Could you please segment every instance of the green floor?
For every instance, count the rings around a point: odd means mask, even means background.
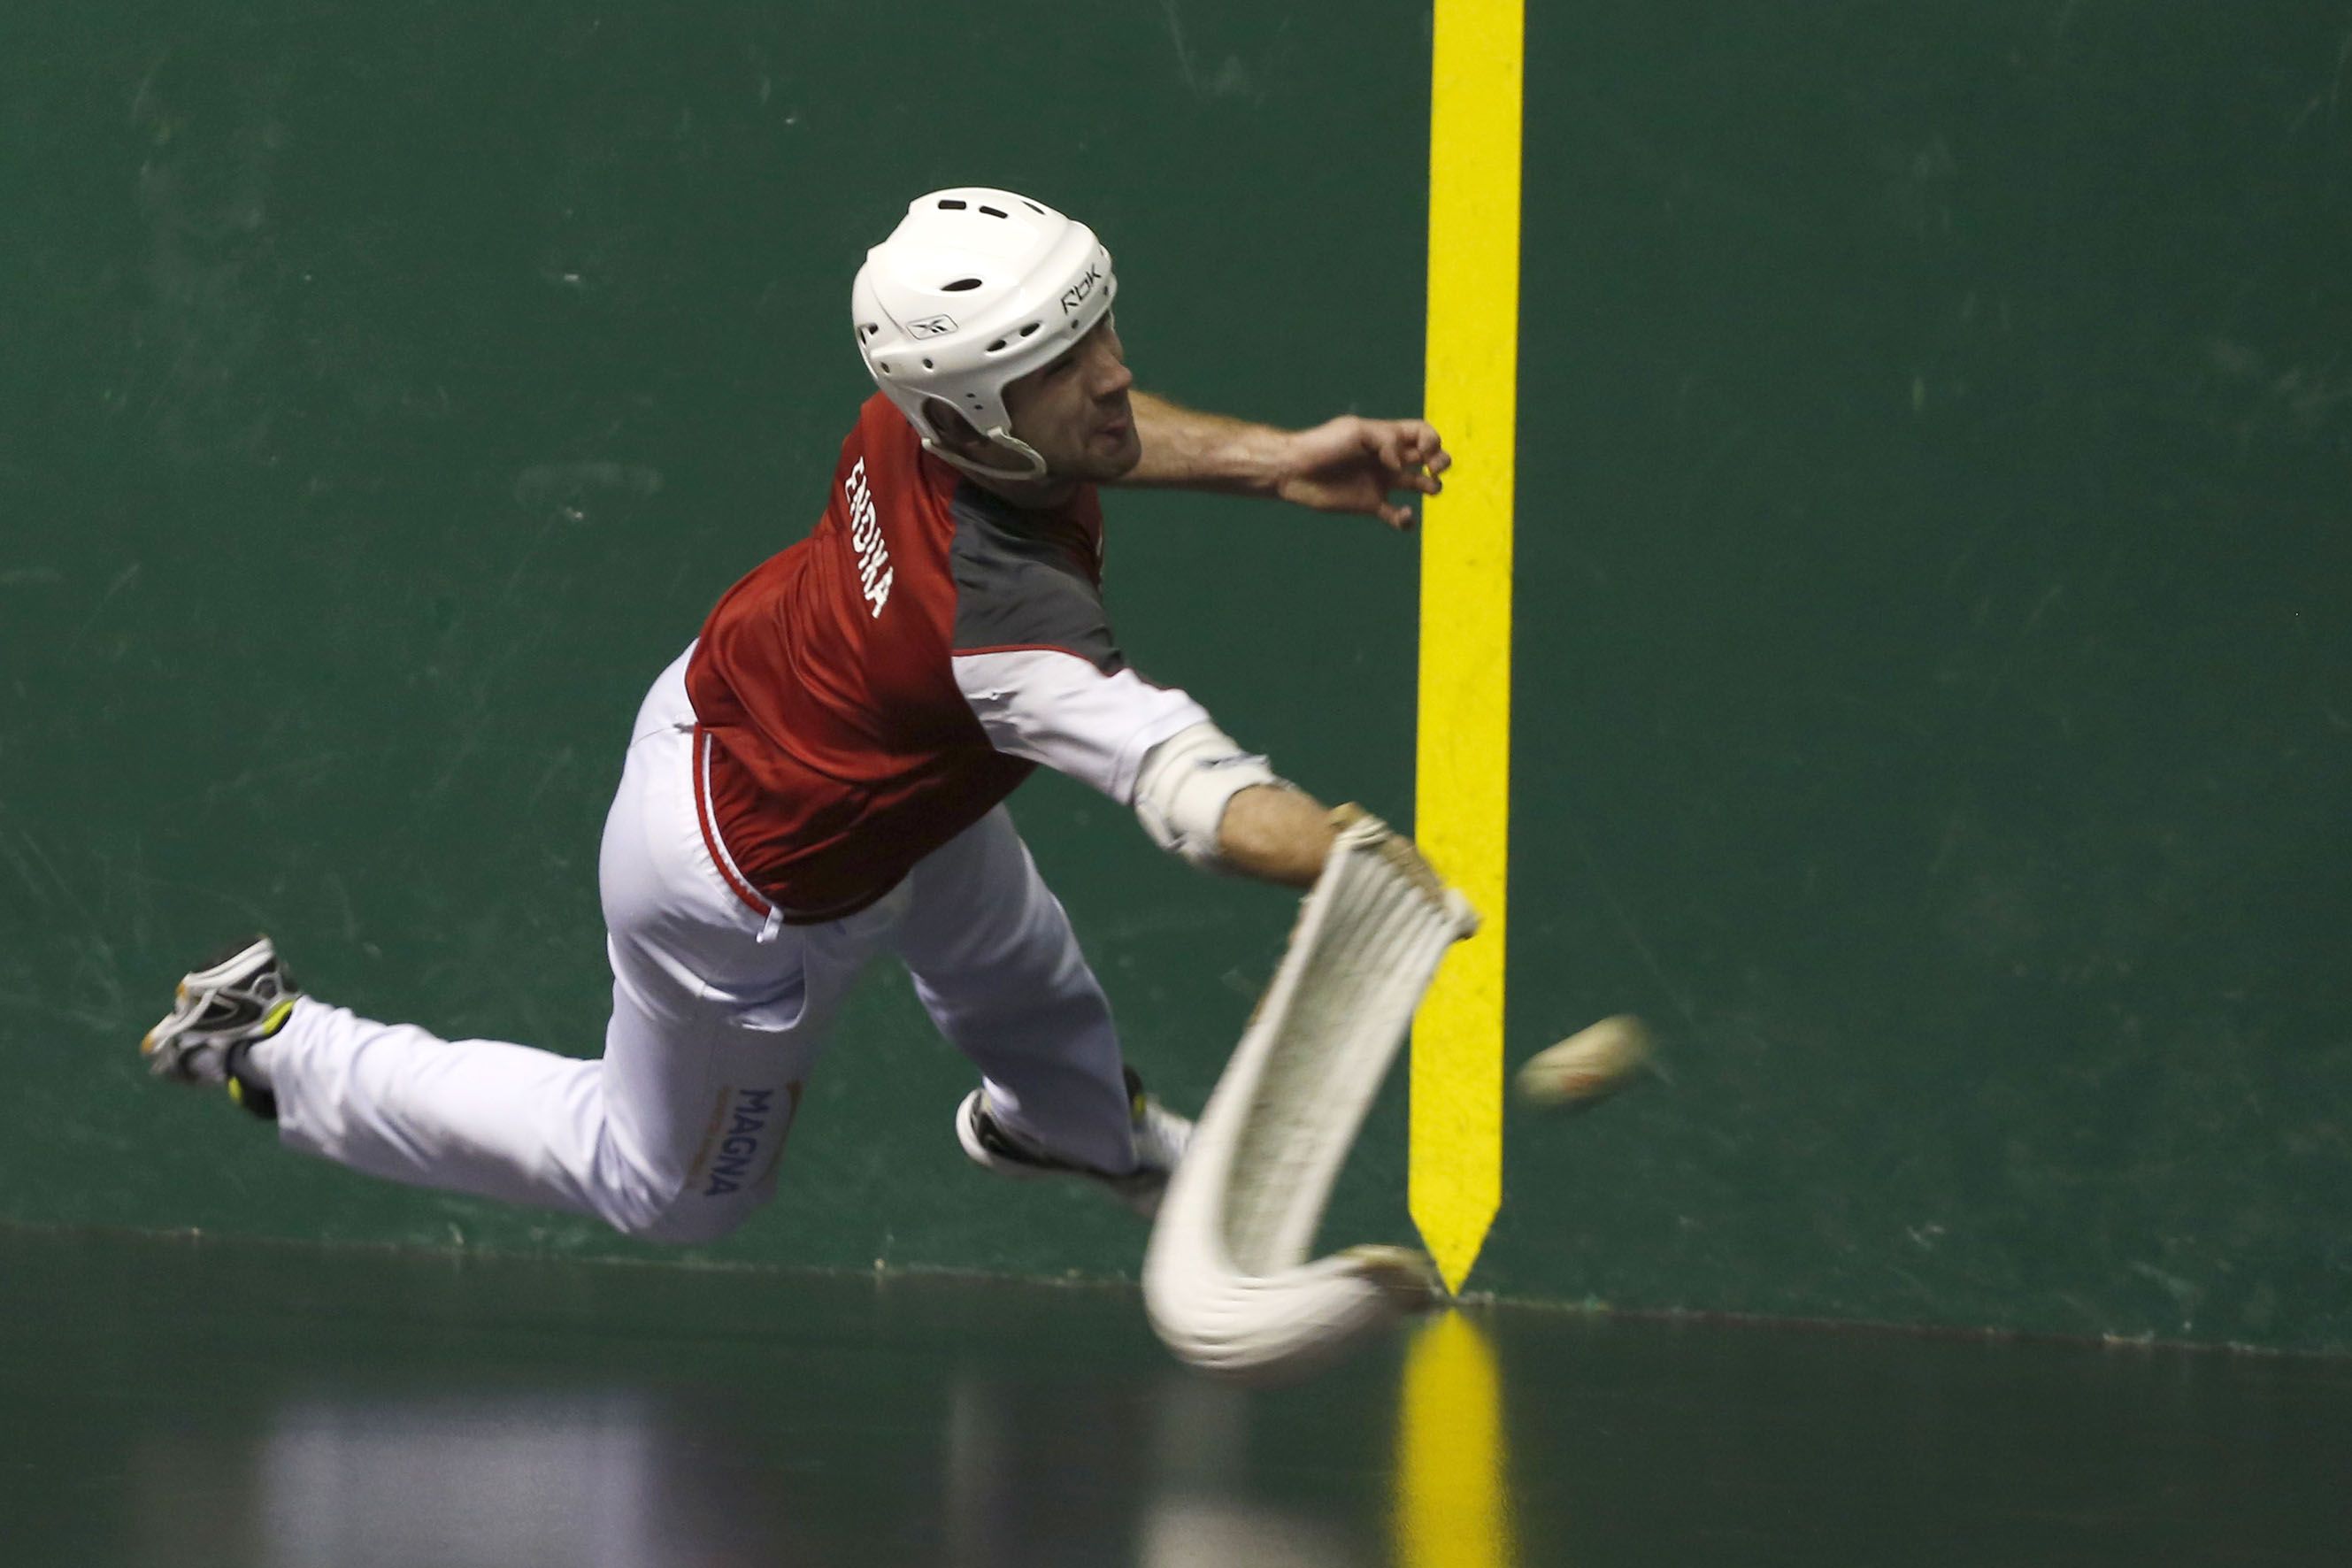
[[[226,1243],[0,1232],[0,1561],[12,1564],[496,1565],[950,1564],[1347,1564],[2341,1563],[2352,1534],[2352,1363],[1486,1312],[1291,1390],[1249,1394],[1206,1384],[1167,1363],[1128,1292],[897,1277],[879,1279],[349,1252]]]

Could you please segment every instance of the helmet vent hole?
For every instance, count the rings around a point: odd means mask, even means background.
[[[983,205],[977,210],[985,215],[1000,218],[1007,218],[1010,215],[997,208]]]
[[[1002,351],[1006,345],[1007,340],[1001,338],[988,345],[986,352],[992,353]]]
[[[1033,201],[1027,201],[1024,197],[1024,205],[1042,216],[1045,212],[1044,208]]]
[[[968,205],[964,200],[949,198],[940,200],[938,204],[939,207],[945,210],[965,210]]]
[[[982,279],[967,277],[941,284],[942,291],[966,291],[982,287]]]
[[[927,357],[922,362],[923,367],[927,370],[930,370],[935,369],[935,364],[933,360]]]
[[[1040,324],[1034,321],[1023,326],[1020,330],[1019,335],[1024,338],[1029,337],[1040,330]]]

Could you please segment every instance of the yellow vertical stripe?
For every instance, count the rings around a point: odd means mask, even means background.
[[[1410,1211],[1450,1289],[1465,1280],[1500,1203],[1512,580],[1523,28],[1521,0],[1435,0],[1431,150],[1425,411],[1455,458],[1443,495],[1428,500],[1423,519],[1415,837],[1425,853],[1482,913],[1481,932],[1450,954],[1418,1016],[1411,1056]]]
[[[1457,1312],[1448,1311],[1422,1326],[1409,1349],[1401,1405],[1393,1558],[1401,1568],[1510,1568],[1517,1557],[1508,1501],[1507,1452],[1496,1357],[1483,1332]]]

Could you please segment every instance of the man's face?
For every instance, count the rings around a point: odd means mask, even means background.
[[[1128,395],[1133,383],[1111,315],[1108,314],[1059,359],[1006,385],[1003,395],[1012,433],[1036,450],[1055,477],[1101,482],[1117,479],[1133,468],[1142,455]]]

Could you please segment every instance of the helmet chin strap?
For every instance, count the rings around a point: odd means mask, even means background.
[[[984,438],[1000,447],[1008,449],[1021,458],[1024,466],[1017,469],[998,468],[974,461],[945,447],[936,437],[926,434],[921,441],[924,448],[957,468],[979,478],[1020,482],[1041,480],[1050,477],[1046,463],[1034,448],[1013,435],[1002,426],[984,433]]]

